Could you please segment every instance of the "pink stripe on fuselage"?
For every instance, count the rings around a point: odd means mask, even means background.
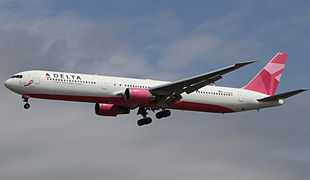
[[[126,102],[123,97],[106,97],[84,96],[77,96],[59,95],[37,94],[28,94],[27,96],[34,98],[57,100],[69,101],[80,102],[101,103],[113,104],[121,106],[130,107],[132,106]],[[179,101],[174,103],[169,104],[168,108],[175,109],[193,111],[207,112],[218,113],[230,113],[234,112],[232,109],[221,106],[208,104],[189,102],[183,101]]]
[[[178,109],[192,111],[208,112],[217,113],[230,113],[234,112],[232,109],[217,105],[206,104],[200,103],[189,102],[183,101],[179,101],[175,103],[169,105],[169,108],[174,109]]]

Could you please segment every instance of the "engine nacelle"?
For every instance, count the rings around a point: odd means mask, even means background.
[[[149,90],[145,89],[133,88],[126,88],[124,96],[126,101],[132,104],[138,104],[136,105],[143,104],[147,104],[154,100],[154,97]]]
[[[106,104],[100,103],[96,103],[95,107],[95,111],[97,115],[106,116],[116,116],[120,114],[128,114],[130,113],[130,109],[123,107],[118,106],[113,104]]]

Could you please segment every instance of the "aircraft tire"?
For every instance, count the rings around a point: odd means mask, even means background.
[[[28,103],[27,102],[24,106],[24,109],[29,109],[30,108],[30,104]]]
[[[137,121],[137,125],[140,126],[142,126],[147,125],[152,123],[152,119],[149,117],[145,118],[144,118]]]

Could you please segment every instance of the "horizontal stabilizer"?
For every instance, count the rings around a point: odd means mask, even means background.
[[[285,99],[290,97],[296,95],[305,91],[307,91],[307,89],[298,89],[300,90],[296,90],[292,91],[279,94],[273,96],[265,97],[267,98],[258,99],[258,101],[262,102],[266,102],[275,101],[281,99]]]

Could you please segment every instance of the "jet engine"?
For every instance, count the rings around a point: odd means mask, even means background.
[[[116,116],[120,114],[128,114],[130,113],[130,109],[123,107],[118,106],[113,104],[106,104],[100,103],[96,103],[95,107],[95,111],[97,115],[104,116]]]
[[[128,88],[125,90],[124,97],[127,102],[128,102],[132,104],[138,104],[136,105],[143,104],[147,104],[154,100],[154,97],[149,90],[145,89],[133,88]]]

